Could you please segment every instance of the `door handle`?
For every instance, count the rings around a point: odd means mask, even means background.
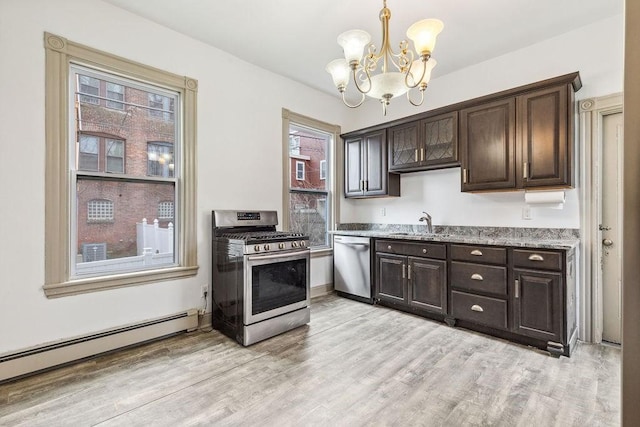
[[[424,161],[424,156],[425,158],[424,154],[425,152],[424,148],[421,148],[420,151],[420,155],[421,159],[419,160]]]
[[[410,280],[411,280],[411,265],[408,265],[408,270],[407,279]]]
[[[481,256],[483,255],[482,251],[475,249],[471,251],[470,254],[476,256]]]
[[[603,239],[602,243],[603,245],[608,247],[613,245],[613,241],[610,239]]]
[[[466,184],[468,179],[468,172],[466,168],[463,168],[462,173],[463,183]]]
[[[482,312],[484,311],[482,307],[479,305],[475,304],[471,306],[471,310],[474,311],[478,312]]]
[[[483,281],[483,276],[477,273],[475,273],[471,275],[471,278],[472,280]]]
[[[402,278],[405,279],[406,277],[406,266],[404,263],[402,266]]]
[[[514,296],[515,298],[519,298],[520,290],[520,283],[518,279],[516,279],[515,282],[515,289]]]
[[[415,152],[415,162],[418,162],[418,150],[416,147]]]
[[[532,261],[544,261],[544,259],[541,255],[537,254],[533,254],[529,256],[528,259]]]
[[[528,179],[529,172],[528,169],[528,162],[524,162],[523,165],[523,179]]]

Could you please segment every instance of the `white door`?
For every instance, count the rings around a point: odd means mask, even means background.
[[[600,226],[601,236],[603,307],[603,329],[602,340],[614,343],[621,343],[621,310],[622,244],[621,238],[622,230],[622,212],[620,208],[622,191],[623,113],[618,113],[603,116],[602,179],[602,220]]]

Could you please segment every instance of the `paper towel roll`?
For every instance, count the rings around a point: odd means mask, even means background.
[[[525,192],[525,203],[534,207],[548,207],[558,209],[562,209],[565,201],[565,192],[561,190],[559,191],[551,191]]]

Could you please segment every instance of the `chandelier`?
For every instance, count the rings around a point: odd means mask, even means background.
[[[426,19],[418,21],[408,28],[406,36],[413,42],[415,53],[409,49],[409,43],[403,39],[399,44],[399,52],[395,53],[390,46],[389,35],[389,22],[391,14],[384,1],[379,17],[382,24],[382,42],[379,52],[371,42],[371,36],[363,30],[351,30],[338,35],[337,42],[343,49],[345,57],[330,62],[325,68],[331,75],[336,87],[341,94],[344,104],[351,108],[356,108],[364,102],[365,95],[377,99],[381,102],[384,116],[391,99],[406,93],[410,103],[415,106],[422,105],[424,98],[424,93],[430,79],[432,69],[438,64],[431,56],[438,34],[442,31],[444,24],[438,19]],[[351,76],[356,88],[361,94],[360,101],[352,105],[345,98],[345,92]],[[411,97],[411,89],[418,88],[420,95],[416,102]],[[367,47],[367,53],[363,56],[364,48]]]

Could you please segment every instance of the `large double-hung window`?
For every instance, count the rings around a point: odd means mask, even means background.
[[[192,275],[197,271],[195,248],[195,109],[197,82],[91,49],[45,32],[46,61],[47,143],[45,291],[48,296],[59,296]],[[149,99],[162,99],[163,121],[157,121],[159,106],[150,104]]]

